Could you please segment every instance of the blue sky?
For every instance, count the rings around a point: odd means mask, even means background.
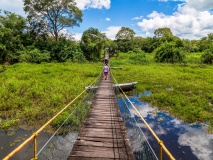
[[[80,25],[80,27],[68,28],[63,32],[68,32],[74,34],[76,39],[79,40],[81,36],[84,31],[91,27],[95,28],[102,32],[106,34],[109,39],[114,39],[116,34],[121,27],[128,27],[134,30],[137,36],[146,37],[152,37],[155,30],[159,28],[166,27],[170,28],[173,34],[181,38],[190,39],[199,39],[205,36],[210,33],[213,33],[213,0],[76,0],[78,7],[82,10],[83,14],[83,21]],[[22,0],[0,0],[0,9],[10,11],[25,16],[23,10],[23,4]]]

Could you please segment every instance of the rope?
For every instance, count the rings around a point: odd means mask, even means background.
[[[74,102],[83,94],[87,91],[86,90],[85,88],[79,95],[68,104],[60,111],[52,118],[47,122],[39,129],[34,133],[33,134],[33,135],[26,140],[19,146],[4,158],[3,160],[7,160],[9,159],[22,149],[22,148],[32,140],[35,138],[33,137],[37,137],[40,132],[48,125],[58,116],[66,109]],[[101,74],[101,72],[98,76],[89,86],[92,86],[94,84]]]
[[[129,99],[125,93],[123,91],[119,85],[119,89],[120,89],[122,93],[131,105],[135,111],[141,119],[152,134],[155,138],[159,144],[163,149],[166,154],[168,155],[171,160],[175,160],[175,159],[167,149],[164,145],[163,142],[164,141],[161,141],[155,133],[148,124],[145,120],[140,113]],[[111,73],[113,78],[116,83],[117,83],[117,82],[112,73],[111,71]]]
[[[146,137],[143,132],[139,126],[139,125],[136,120],[135,117],[131,117],[134,121],[137,126],[137,127],[142,135],[143,135],[144,138],[146,143],[147,143],[153,154],[156,159],[158,159],[152,148],[150,144],[146,138]],[[130,109],[127,104],[123,97],[121,96],[122,99],[124,103],[130,114],[131,114]],[[118,89],[119,94],[121,94],[121,93]],[[118,84],[117,81],[116,84]]]

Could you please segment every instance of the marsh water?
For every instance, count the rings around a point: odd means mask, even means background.
[[[175,118],[162,111],[155,112],[156,108],[152,107],[147,103],[143,102],[139,100],[140,96],[148,95],[151,93],[147,92],[139,95],[134,95],[129,97],[132,102],[142,115],[147,122],[157,135],[164,143],[167,148],[177,160],[213,160],[213,135],[205,133],[206,126],[205,124],[201,125],[198,124],[191,126],[187,123],[183,123],[182,121]],[[13,131],[0,131],[0,159],[2,159],[18,146],[26,139],[31,136],[33,131],[29,131],[21,129]],[[159,152],[159,148],[158,144],[141,120],[138,117],[133,109],[129,107],[132,114],[135,118],[137,122],[158,157]],[[33,143],[28,144],[21,152],[11,159],[20,160],[27,160],[33,157]],[[73,133],[68,134],[63,136],[59,136],[52,141],[60,141],[60,145],[63,144],[63,146],[59,146],[65,148],[68,153],[63,155],[69,154],[69,150],[72,147],[69,143],[70,139],[75,139],[77,137],[76,133],[73,138]],[[47,133],[43,132],[39,137],[38,142],[39,140],[38,148],[41,148],[47,141],[51,135]],[[120,98],[119,103],[123,100]],[[121,112],[123,111],[121,107]],[[39,159],[44,159],[43,157]],[[61,151],[61,148],[58,150]]]
[[[147,103],[143,102],[139,100],[140,96],[146,96],[150,94],[150,92],[145,92],[144,94],[136,95],[129,97],[131,101],[147,122],[157,135],[164,143],[164,144],[174,157],[178,160],[213,160],[213,134],[206,134],[206,129],[207,125],[205,123],[201,125],[196,123],[192,125],[188,123],[184,123],[180,120],[177,119],[162,111],[156,111],[156,108],[152,107]],[[129,107],[130,111],[135,118],[137,122],[157,156],[159,155],[159,146],[157,142],[152,135],[148,130],[142,121],[141,121],[128,101],[125,101]],[[169,159],[165,154],[163,159]],[[122,100],[120,98],[119,102],[120,104]],[[121,110],[122,112],[122,107]]]

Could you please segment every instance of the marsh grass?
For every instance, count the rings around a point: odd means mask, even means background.
[[[85,64],[71,63],[65,62],[67,63],[50,63],[34,64],[20,63],[9,66],[6,66],[6,71],[1,73],[0,74],[0,129],[8,129],[15,126],[21,127],[34,128],[43,124],[52,117],[84,90],[84,87],[90,85],[101,72],[101,63],[89,63]],[[61,117],[65,117],[71,111],[75,105],[71,105],[54,123],[55,126],[58,126],[57,122],[62,122]]]
[[[124,59],[118,59],[111,58],[111,66],[120,66],[117,64],[122,64],[123,70],[112,70],[113,74],[119,83],[132,82],[138,81],[137,88],[138,92],[151,91],[151,94],[148,96],[143,96],[141,99],[145,101],[150,102],[153,106],[157,106],[159,109],[168,111],[171,114],[187,122],[209,122],[209,130],[211,130],[213,125],[213,66],[208,65],[194,64],[160,64],[152,63],[145,65],[132,65],[131,62],[128,62],[128,58]]]

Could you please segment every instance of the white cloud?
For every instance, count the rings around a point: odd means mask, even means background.
[[[186,4],[184,5],[179,5],[178,7],[178,11],[169,16],[162,13],[157,13],[159,12],[153,11],[149,16],[148,14],[148,19],[144,19],[140,22],[136,23],[141,27],[142,30],[146,32],[147,35],[150,35],[150,33],[154,33],[154,30],[161,28],[166,27],[170,28],[173,34],[181,38],[192,39],[200,39],[201,37],[208,36],[206,35],[213,32],[213,15],[208,11],[200,11],[195,8],[193,8],[191,4]],[[191,3],[192,0],[187,0]]]
[[[213,144],[210,142],[213,141],[213,135],[207,135],[202,131],[199,130],[201,129],[189,128],[191,127],[186,127],[187,132],[183,134],[180,135],[178,139],[178,143],[182,146],[190,146],[194,154],[197,155],[198,159],[203,160],[212,160],[213,154]]]
[[[9,11],[11,12],[15,12],[15,13],[25,17],[26,16],[24,11],[23,10],[23,1],[21,0],[0,0],[0,9],[3,10]]]
[[[24,16],[25,16],[25,14],[23,10],[23,0],[0,0],[0,8],[1,10],[5,10],[9,11],[14,12],[17,14]],[[111,1],[109,0],[76,0],[77,6],[82,10],[90,8],[95,8],[100,9],[104,8],[109,9],[110,7],[110,5]]]
[[[110,18],[106,18],[106,21],[110,21]]]
[[[111,1],[109,0],[76,0],[77,5],[79,9],[84,10],[90,8],[95,8],[100,9],[104,8],[109,9],[110,7],[110,5]]]
[[[111,26],[109,27],[108,27],[106,31],[101,31],[104,33],[105,33],[108,38],[114,40],[115,38],[115,36],[117,33],[121,28],[121,26]]]
[[[188,6],[194,8],[198,10],[205,10],[212,9],[213,7],[213,1],[211,0],[186,0]]]
[[[139,20],[143,18],[143,16],[138,16],[140,17],[135,17],[131,19],[133,20]]]
[[[76,41],[80,41],[82,36],[82,33],[74,33],[74,35],[73,36]]]

